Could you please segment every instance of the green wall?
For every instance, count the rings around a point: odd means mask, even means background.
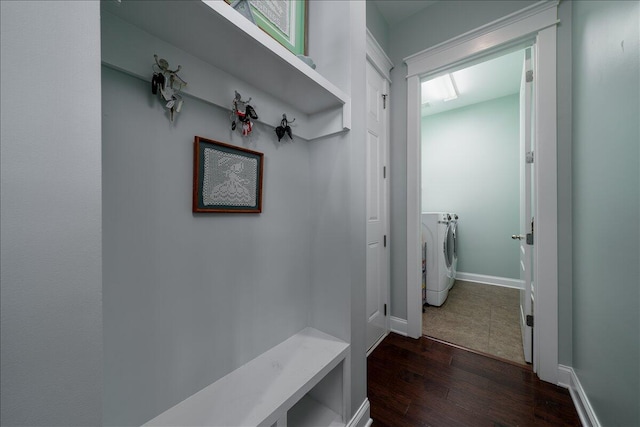
[[[465,273],[519,279],[519,244],[509,236],[517,233],[519,228],[519,94],[496,99],[422,118],[422,211],[456,212],[460,217],[458,228],[458,271]]]
[[[640,351],[639,240],[640,230],[639,187],[640,93],[639,48],[640,4],[636,1],[575,1],[573,5],[573,300],[573,367],[602,425],[607,426],[640,426]]]

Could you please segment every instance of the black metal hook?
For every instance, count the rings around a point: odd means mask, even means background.
[[[275,131],[278,137],[278,141],[279,141],[283,138],[286,133],[292,141],[293,137],[292,139],[292,133],[291,128],[289,124],[294,122],[295,118],[289,122],[286,116],[286,114],[283,114],[283,117],[279,126],[275,128]]]

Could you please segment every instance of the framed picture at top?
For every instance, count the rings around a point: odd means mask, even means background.
[[[307,55],[307,24],[308,0],[249,0],[249,2],[256,25],[296,55]],[[233,5],[235,1],[225,0],[229,3]]]

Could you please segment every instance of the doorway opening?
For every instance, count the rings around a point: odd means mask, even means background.
[[[404,58],[407,68],[407,134],[406,173],[407,181],[406,240],[407,250],[406,265],[407,313],[406,334],[414,338],[421,336],[422,328],[420,269],[421,262],[420,233],[421,222],[420,167],[420,136],[421,132],[420,97],[421,78],[441,74],[446,70],[513,48],[534,46],[535,66],[533,73],[536,82],[532,95],[535,139],[532,143],[535,153],[533,188],[536,202],[535,221],[535,245],[533,251],[536,262],[532,273],[536,280],[534,313],[530,323],[534,323],[533,371],[543,380],[556,384],[558,380],[558,290],[557,155],[557,64],[556,49],[557,1],[538,2],[510,15],[445,42]]]
[[[530,48],[502,52],[483,61],[424,78],[421,83],[421,212],[448,213],[436,226],[443,228],[446,222],[458,225],[453,241],[436,242],[433,238],[423,239],[423,297],[422,334],[520,364],[531,361],[531,354],[524,350],[520,323],[521,303],[520,294],[524,288],[520,266],[520,245],[511,236],[520,234],[520,192],[526,190],[520,183],[521,154],[520,143],[521,128],[526,122],[521,119],[521,98],[527,95],[522,89],[525,58]],[[430,231],[429,214],[423,214],[422,233]],[[448,251],[457,254],[457,263],[448,262]],[[446,262],[439,265],[437,261],[441,251]],[[438,275],[450,278],[440,284]]]

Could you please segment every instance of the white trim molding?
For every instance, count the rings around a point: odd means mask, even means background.
[[[407,163],[406,167],[407,173],[407,210],[406,214],[407,230],[407,336],[414,338],[420,338],[422,331],[422,316],[421,265],[421,178],[421,94],[420,79],[416,74],[407,79]]]
[[[366,397],[365,399],[350,421],[347,423],[346,427],[368,427],[372,425],[373,421],[370,417],[370,403]]]
[[[391,327],[390,328],[391,332],[404,336],[407,336],[407,320],[392,316],[390,316]]]
[[[392,62],[369,30],[367,28],[366,41],[366,52],[367,58],[382,76],[389,82],[391,82],[390,70],[394,67]]]
[[[557,15],[558,0],[548,1],[543,0],[530,6],[449,40],[404,58],[408,70],[407,77],[425,74],[424,70],[428,69],[432,72],[444,67],[449,67],[452,62],[450,57],[455,56],[459,60],[465,61],[478,54],[483,54],[495,48],[503,49],[505,39],[511,44],[521,41],[545,28],[558,24]]]
[[[499,286],[517,289],[524,289],[524,284],[522,280],[502,277],[485,275],[461,272],[456,272],[455,278],[458,280],[484,284]]]
[[[575,372],[572,367],[562,365],[558,365],[558,385],[568,389],[573,401],[583,427],[601,427],[602,424],[599,421],[581,384]]]
[[[536,154],[535,171],[535,192],[536,244],[534,248],[536,291],[533,369],[542,380],[556,384],[558,372],[558,307],[557,294],[558,282],[557,233],[557,137],[556,52],[557,0],[540,2],[441,44],[405,58],[408,67],[407,84],[407,315],[407,335],[416,338],[420,336],[422,327],[421,304],[421,262],[420,241],[421,136],[420,81],[422,77],[435,75],[459,66],[518,48],[535,46],[535,128],[534,149]]]

